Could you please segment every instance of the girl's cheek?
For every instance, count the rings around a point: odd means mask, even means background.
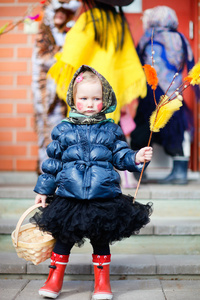
[[[78,111],[81,111],[83,108],[83,104],[79,102],[77,102],[76,107]]]
[[[104,103],[101,103],[97,105],[97,108],[99,112],[102,110],[103,104]]]

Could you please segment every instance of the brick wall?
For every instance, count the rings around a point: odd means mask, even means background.
[[[0,171],[33,171],[36,169],[37,155],[37,138],[34,129],[34,121],[31,91],[31,61],[32,47],[34,39],[34,35],[28,35],[23,32],[23,24],[20,24],[9,33],[4,35],[0,36]],[[19,16],[23,16],[27,9],[31,5],[40,2],[35,0],[0,0],[0,27],[10,21],[19,21]],[[200,28],[200,0],[198,0],[198,27]],[[198,31],[199,38],[198,55],[200,58],[200,30]],[[200,144],[199,146],[198,157],[200,157]],[[200,123],[198,120],[198,128],[200,128]],[[200,143],[200,132],[198,139]],[[198,168],[200,171],[200,162]],[[200,112],[200,107],[197,108]]]
[[[34,35],[28,35],[23,32],[24,24],[19,24],[18,26],[8,33],[0,36],[0,129],[0,141],[1,145],[0,150],[0,170],[19,171],[31,171],[36,169],[37,153],[37,138],[34,129],[34,124],[33,109],[31,93],[31,63],[32,47],[34,39]],[[34,5],[40,1],[28,0],[0,0],[0,27],[10,21],[18,21],[20,16],[24,15],[30,5]]]

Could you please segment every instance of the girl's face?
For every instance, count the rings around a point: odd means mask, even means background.
[[[97,81],[82,82],[77,85],[77,90],[74,99],[75,105],[78,112],[87,116],[91,116],[98,113],[102,110],[103,105],[102,96],[102,87],[101,83],[97,80]]]

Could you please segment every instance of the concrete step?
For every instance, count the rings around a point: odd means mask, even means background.
[[[170,254],[183,255],[187,255],[191,254],[196,255],[196,254],[200,255],[200,235],[174,235],[176,236],[168,235],[145,235],[139,234],[115,243],[111,245],[111,252],[115,254],[122,254],[126,255],[133,254],[160,254],[165,255]],[[13,253],[15,252],[10,235],[0,235],[0,253],[5,252]],[[92,252],[92,247],[87,239],[84,245],[82,248],[77,247],[73,247],[72,253],[82,253],[87,254]]]
[[[200,183],[200,178],[199,173],[194,172],[188,175],[189,181],[188,185],[183,186],[175,185],[162,185],[156,184],[154,180],[149,180],[148,184],[141,183],[137,196],[137,199],[162,200],[182,200],[184,199],[189,200],[200,199],[200,191],[199,187]],[[35,195],[33,191],[35,185],[38,177],[36,173],[32,172],[0,172],[0,198],[11,199],[34,199]],[[158,170],[151,171],[148,174],[148,178],[153,176],[156,179],[163,177],[163,170]],[[135,189],[122,189],[124,194],[128,194],[135,195]]]
[[[181,200],[177,201],[171,200],[153,200],[153,213],[151,217],[151,221],[146,227],[142,229],[140,233],[143,235],[200,235],[200,201],[194,200]],[[34,199],[0,199],[0,234],[10,234],[14,230],[19,219],[26,209],[27,209],[34,204]],[[24,222],[24,224],[28,222],[30,217],[32,216],[34,212],[28,216]],[[149,200],[138,200],[142,203],[147,203]]]
[[[177,218],[173,217],[156,217],[152,216],[151,221],[146,227],[141,229],[140,234],[141,235],[200,235],[200,218],[198,217],[181,217]],[[13,230],[14,230],[19,219],[15,215],[14,217],[8,216],[9,217],[4,216],[3,218],[0,218],[0,234],[6,235],[7,234],[11,234]],[[25,220],[24,224],[28,222],[26,221]]]
[[[191,200],[199,200],[200,196],[199,181],[192,181],[187,185],[183,186],[171,185],[160,185],[152,183],[150,184],[141,184],[137,196],[138,200],[142,199],[155,200],[184,200],[182,199]],[[0,198],[11,199],[34,199],[36,194],[33,191],[35,183],[31,184],[20,184],[22,183],[16,184],[9,184],[5,183],[0,185]],[[122,189],[124,194],[130,194],[134,196],[135,193],[135,189]]]
[[[17,172],[13,171],[11,172],[3,171],[5,172],[0,172],[0,183],[1,185],[8,184],[15,184],[13,185],[22,184],[28,184],[33,185],[36,183],[38,176],[36,173],[37,172]]]
[[[116,278],[121,278],[125,279],[132,276],[142,277],[157,276],[161,277],[166,276],[200,276],[200,255],[152,255],[132,254],[128,255],[120,254],[112,254],[112,261],[110,267],[110,274]],[[31,263],[24,260],[25,259],[18,258],[16,253],[0,253],[0,270],[1,278],[11,275],[15,275],[15,278],[24,278],[34,276],[34,274],[38,280],[40,275],[47,275],[49,271],[48,266],[50,263],[50,259],[36,266]],[[90,278],[93,274],[93,270],[91,254],[76,254],[72,253],[70,257],[69,263],[66,269],[66,274],[72,278],[76,276],[87,276],[84,278]]]
[[[38,176],[36,172],[24,171],[17,172],[13,171],[1,171],[0,174],[0,184],[9,184],[7,183],[14,184],[30,184],[34,185],[36,183]],[[148,167],[145,172],[147,177],[149,180],[154,179],[160,179],[166,177],[171,172],[172,164],[168,166],[165,165],[166,158],[161,157],[158,160],[158,156],[154,156],[153,159],[156,163],[152,161]],[[187,175],[189,182],[196,181],[200,181],[200,172],[194,172],[189,169]],[[163,162],[164,164],[162,165],[159,163]],[[162,147],[159,151],[159,152],[162,151]]]
[[[194,199],[187,200],[189,199],[184,199],[177,201],[171,199],[167,200],[167,199],[160,200],[156,199],[151,201],[153,205],[153,212],[151,217],[151,221],[158,220],[161,222],[163,220],[164,221],[170,219],[173,221],[176,219],[179,221],[186,218],[187,219],[196,222],[200,219],[200,201]],[[25,210],[32,206],[34,203],[34,199],[7,199],[3,198],[5,199],[0,199],[0,208],[1,206],[0,215],[0,222],[7,222],[8,218],[10,220],[15,219],[13,220],[18,220]],[[144,199],[138,201],[145,204],[150,200]],[[26,218],[28,219],[33,214],[31,214]],[[169,225],[174,225],[170,221]],[[184,225],[188,226],[188,223]]]

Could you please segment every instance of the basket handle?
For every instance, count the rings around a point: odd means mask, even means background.
[[[16,248],[18,245],[18,237],[20,228],[23,222],[30,212],[31,212],[37,208],[42,206],[42,203],[37,203],[39,204],[36,204],[27,209],[22,215],[19,220],[16,226],[15,232],[14,245]]]

